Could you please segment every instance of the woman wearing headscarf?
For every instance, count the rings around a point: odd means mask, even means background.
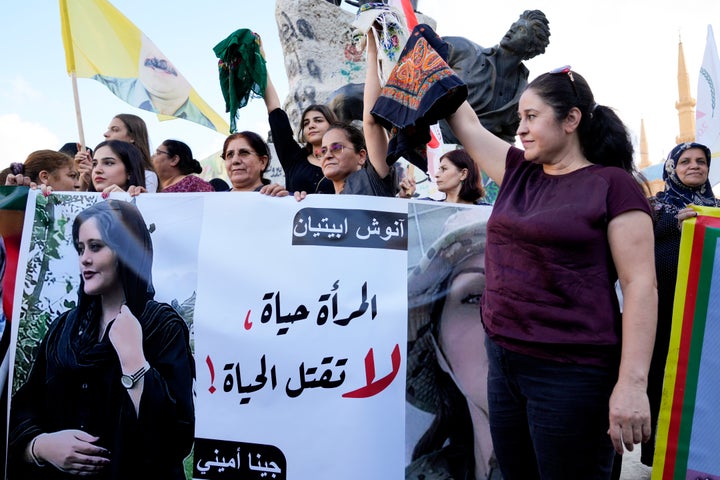
[[[650,441],[642,446],[642,462],[647,465],[652,465],[654,450],[654,434],[660,406],[665,365],[669,344],[672,322],[673,303],[677,274],[681,233],[680,224],[683,220],[697,215],[688,205],[716,207],[720,206],[720,202],[714,195],[708,179],[711,156],[709,148],[699,143],[687,142],[675,146],[668,156],[663,169],[664,190],[650,200],[653,207],[655,240],[655,258],[658,292],[658,314],[657,331],[648,383],[648,392],[650,403],[653,436]]]

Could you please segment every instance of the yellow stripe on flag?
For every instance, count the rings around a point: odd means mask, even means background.
[[[665,462],[668,446],[669,429],[673,413],[678,414],[673,407],[674,396],[677,386],[677,373],[682,332],[682,322],[686,304],[685,293],[687,289],[690,265],[690,257],[692,250],[696,222],[694,217],[683,222],[679,254],[678,271],[676,287],[676,294],[673,305],[672,324],[671,334],[667,358],[659,415],[657,426],[655,452],[652,473],[652,480],[662,480],[665,467]]]
[[[686,384],[678,385],[678,366],[680,362],[680,352],[682,340],[684,317],[687,307],[687,290],[691,286],[689,282],[692,256],[697,226],[696,218],[691,218],[683,222],[679,253],[677,280],[673,307],[672,326],[664,379],[662,398],[657,427],[655,451],[652,469],[652,480],[663,480],[667,478],[673,478],[674,472],[665,472],[666,464],[670,465],[677,455],[677,451],[668,451],[670,442],[674,442],[678,439],[670,439],[670,428],[673,420],[677,423],[682,413],[682,405],[674,405],[677,389],[681,389],[680,401],[683,400]],[[690,205],[699,215],[711,217],[720,217],[720,208]]]
[[[60,0],[63,25],[62,29],[68,73],[75,72],[78,77],[91,78],[97,74],[125,78],[138,76],[138,65],[142,32],[110,3],[104,0]],[[74,55],[74,64],[68,59]]]

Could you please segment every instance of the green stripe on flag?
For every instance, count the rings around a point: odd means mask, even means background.
[[[697,391],[698,380],[710,297],[710,288],[715,260],[716,247],[720,234],[720,228],[705,227],[705,232],[702,251],[700,271],[697,280],[697,294],[693,322],[691,346],[688,359],[685,396],[684,398],[678,442],[678,447],[685,444],[686,448],[678,448],[675,471],[673,478],[677,480],[686,480],[690,443]]]

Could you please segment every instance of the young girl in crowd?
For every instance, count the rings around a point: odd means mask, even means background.
[[[335,115],[327,106],[318,104],[309,105],[303,112],[298,130],[298,138],[303,145],[298,145],[293,136],[293,132],[286,112],[280,108],[280,100],[273,83],[268,75],[264,98],[268,113],[268,118],[271,130],[273,143],[284,172],[286,187],[290,192],[303,191],[310,193],[335,193],[332,182],[324,178],[321,166],[321,160],[314,153],[321,147],[323,136],[331,124],[337,122]]]
[[[145,172],[141,152],[133,144],[118,140],[108,140],[96,145],[91,173],[91,184],[87,191],[96,192],[101,192],[106,195],[112,192],[128,191],[132,194],[134,190],[145,188]]]
[[[145,172],[144,176],[146,180],[145,188],[148,192],[153,193],[159,190],[159,181],[151,159],[149,137],[147,127],[143,119],[135,115],[129,114],[118,114],[112,119],[104,136],[106,140],[119,140],[131,143],[137,147],[141,154],[142,165]],[[89,152],[79,151],[75,157],[76,164],[81,174],[82,189],[87,191],[91,182],[91,177],[90,172],[92,168],[92,160]]]

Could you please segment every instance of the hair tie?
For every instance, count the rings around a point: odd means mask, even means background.
[[[14,162],[10,164],[10,169],[13,175],[25,174],[24,173],[24,163]]]
[[[593,103],[589,109],[589,118],[592,119],[593,119],[594,115],[594,113],[598,105],[597,103]]]

